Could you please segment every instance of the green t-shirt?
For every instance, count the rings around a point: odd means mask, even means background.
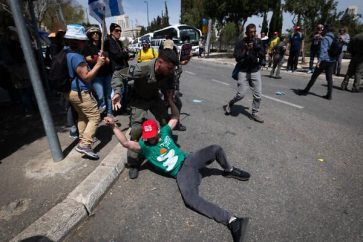
[[[151,145],[141,139],[139,141],[140,147],[141,145],[142,154],[151,164],[159,170],[163,172],[167,173],[175,177],[177,174],[184,160],[188,155],[180,149],[174,142],[171,136],[172,132],[169,125],[165,125],[165,126],[161,128],[159,133],[160,139],[158,143],[154,145]]]

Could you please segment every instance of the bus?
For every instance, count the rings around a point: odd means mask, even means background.
[[[183,24],[179,24],[177,25],[173,25],[153,32],[153,36],[151,40],[151,46],[156,47],[156,48],[160,45],[161,41],[165,40],[166,35],[167,36],[171,36],[179,51],[180,51],[181,46],[186,38],[190,38],[189,39],[190,44],[192,44],[192,53],[194,54],[198,54],[199,50],[199,45],[198,47],[199,40],[202,35],[201,31],[198,29],[192,26]]]

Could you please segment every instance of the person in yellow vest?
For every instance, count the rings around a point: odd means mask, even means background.
[[[138,56],[137,63],[144,62],[150,61],[157,58],[158,56],[158,52],[151,47],[148,39],[143,39],[142,42],[142,50],[141,48],[138,52]]]
[[[274,49],[280,42],[280,38],[278,36],[278,32],[274,32],[273,37],[273,38],[270,43],[268,49],[268,57],[269,55],[268,63],[268,67],[271,67],[272,63],[272,58],[274,50]]]

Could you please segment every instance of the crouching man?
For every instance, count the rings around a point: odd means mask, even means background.
[[[200,170],[210,164],[211,161],[216,160],[223,169],[223,176],[230,178],[234,178],[242,181],[246,181],[250,178],[250,174],[232,166],[228,163],[224,150],[218,145],[210,145],[191,154],[188,154],[181,150],[174,142],[172,138],[172,131],[177,125],[179,118],[179,112],[173,101],[172,93],[170,90],[167,94],[167,99],[172,111],[172,116],[167,125],[159,129],[155,120],[146,120],[142,125],[142,138],[138,142],[128,140],[111,118],[107,117],[104,118],[105,123],[112,128],[115,135],[123,147],[142,154],[155,168],[176,178],[176,181],[185,204],[193,210],[227,226],[231,231],[234,241],[243,241],[248,222],[248,218],[242,218],[234,216],[225,210],[207,201],[199,196],[198,188],[202,177]]]

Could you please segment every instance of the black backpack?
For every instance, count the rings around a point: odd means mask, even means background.
[[[69,75],[67,64],[67,53],[70,53],[70,50],[66,50],[62,49],[53,59],[50,68],[48,79],[50,82],[52,87],[56,90],[60,92],[67,92],[71,90],[71,79],[72,79]]]
[[[331,45],[330,46],[328,50],[328,53],[331,58],[333,58],[337,59],[342,52],[343,44],[344,43],[340,42],[336,36],[332,37],[333,36],[328,36],[333,40]]]

